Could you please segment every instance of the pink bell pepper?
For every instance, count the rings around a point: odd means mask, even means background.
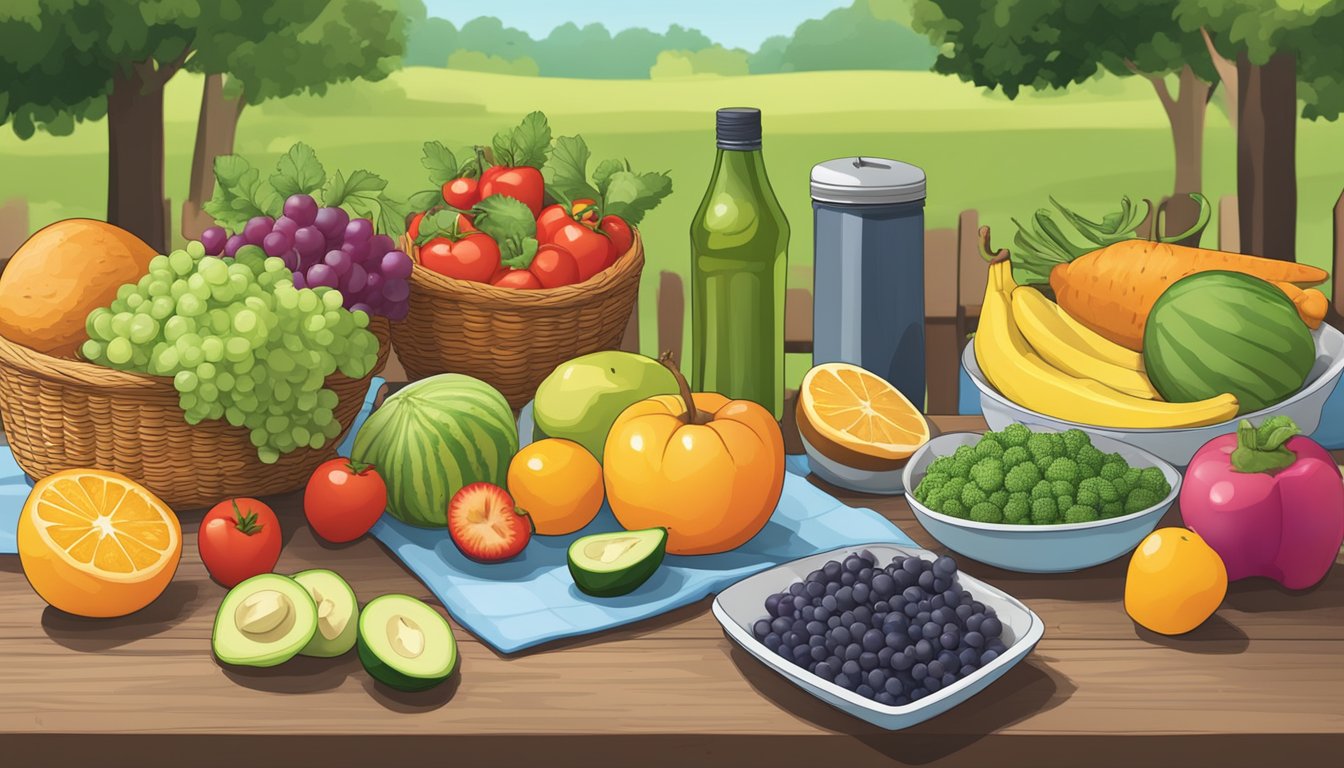
[[[1267,418],[1257,429],[1243,419],[1236,433],[1215,438],[1203,446],[1190,461],[1180,494],[1180,511],[1187,526],[1199,534],[1223,559],[1230,582],[1252,576],[1265,576],[1291,589],[1303,589],[1320,583],[1335,562],[1344,538],[1344,480],[1332,456],[1321,445],[1299,434],[1298,426],[1285,416]]]

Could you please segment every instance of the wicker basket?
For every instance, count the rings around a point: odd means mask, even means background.
[[[579,355],[618,347],[637,299],[644,258],[641,238],[637,231],[630,250],[611,267],[583,283],[541,291],[521,291],[447,277],[421,267],[410,241],[403,242],[417,263],[410,278],[409,312],[406,321],[392,325],[392,337],[398,357],[411,381],[444,372],[463,373],[482,379],[500,391],[516,411],[532,398],[540,382],[560,364]]]
[[[301,487],[321,462],[334,456],[341,438],[329,442],[322,450],[303,448],[284,455],[273,465],[262,464],[246,430],[216,419],[193,426],[185,423],[171,379],[120,371],[85,362],[47,356],[0,337],[0,417],[18,465],[36,479],[67,468],[94,468],[118,472],[143,484],[173,508],[186,509],[209,505],[232,496],[260,496],[288,492]],[[369,327],[379,340],[378,357],[373,372],[358,381],[336,373],[325,382],[339,397],[334,416],[346,431],[362,406],[371,378],[385,366],[390,346],[387,320],[376,318]]]

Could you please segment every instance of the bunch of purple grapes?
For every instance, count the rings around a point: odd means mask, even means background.
[[[322,207],[308,194],[294,194],[284,201],[283,215],[276,219],[266,216],[252,217],[240,233],[230,236],[219,226],[206,229],[200,238],[207,254],[232,257],[244,245],[259,245],[268,256],[279,257],[292,272],[296,288],[330,287],[341,291],[345,308],[383,316],[397,322],[407,315],[408,279],[412,271],[412,260],[386,235],[374,234],[371,220],[361,218],[353,219],[340,207]]]

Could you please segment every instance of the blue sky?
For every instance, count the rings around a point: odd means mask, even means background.
[[[430,15],[446,18],[458,24],[483,15],[495,16],[508,25],[525,31],[535,38],[544,37],[552,28],[571,21],[581,26],[601,21],[613,32],[632,27],[643,27],[662,32],[672,23],[699,29],[712,39],[727,46],[753,50],[768,36],[791,34],[801,21],[823,16],[834,8],[850,6],[854,0],[571,0],[567,2],[551,0],[424,0]]]

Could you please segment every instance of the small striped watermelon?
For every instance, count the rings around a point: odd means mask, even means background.
[[[398,520],[415,526],[444,528],[448,503],[457,490],[476,481],[505,486],[509,464],[519,447],[518,433],[511,409],[502,394],[487,383],[463,374],[446,373],[420,380],[395,393],[367,418],[355,437],[351,459],[373,465],[387,485],[388,512]]]
[[[1155,303],[1147,319],[1143,344],[1143,356],[1148,377],[1165,400],[1172,402],[1193,402],[1229,392],[1238,398],[1241,415],[1273,406],[1300,390],[1315,362],[1314,338],[1285,294],[1267,281],[1245,274],[1223,271],[1210,271],[1187,276],[1168,287]]]

